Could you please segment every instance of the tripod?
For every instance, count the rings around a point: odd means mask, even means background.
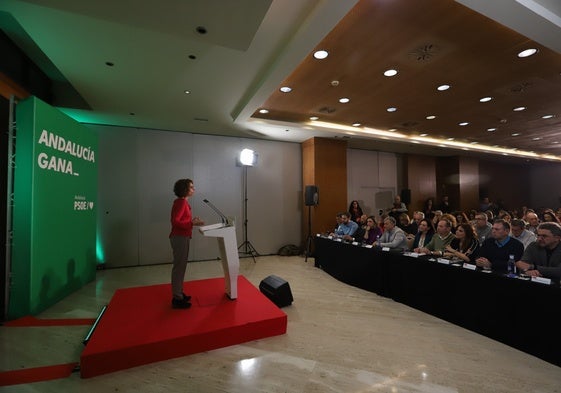
[[[311,232],[311,205],[308,205],[308,236],[306,242],[306,247],[305,262],[307,262],[308,256],[311,256],[311,249],[313,241],[313,238]]]
[[[243,237],[244,241],[242,243],[238,248],[238,253],[251,256],[256,264],[255,257],[260,255],[248,239],[247,231],[248,223],[248,216],[247,212],[248,200],[247,193],[248,195],[247,186],[247,170],[248,166],[244,165],[243,168],[243,175],[244,197],[244,220]]]

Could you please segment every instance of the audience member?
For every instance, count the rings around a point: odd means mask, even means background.
[[[492,226],[488,221],[488,216],[483,212],[478,212],[475,217],[475,228],[478,239],[481,245],[485,242],[485,240],[489,238],[491,234]]]
[[[411,234],[414,235],[417,231],[417,225],[416,223],[411,221],[407,213],[401,213],[399,216],[399,222],[398,226],[407,234]]]
[[[551,210],[545,210],[543,214],[543,221],[546,222],[554,222],[559,223],[559,221],[557,217],[553,211]]]
[[[455,237],[448,246],[445,247],[444,257],[448,258],[457,259],[470,263],[475,264],[475,259],[478,257],[479,245],[474,229],[470,223],[464,223],[457,226],[455,233]]]
[[[414,250],[415,249],[424,247],[425,245],[429,243],[434,234],[434,230],[431,222],[427,219],[422,219],[418,225],[418,229],[417,233],[414,238],[413,242],[410,248]]]
[[[382,235],[382,230],[378,225],[374,216],[369,216],[366,221],[366,226],[363,237],[363,243],[371,245],[375,243]]]
[[[438,210],[441,210],[444,214],[446,213],[450,213],[452,212],[452,208],[450,207],[449,198],[446,194],[444,197],[443,195],[441,202],[438,207]]]
[[[440,256],[443,256],[444,252],[446,246],[450,244],[454,237],[454,235],[451,231],[451,224],[449,220],[441,219],[438,223],[436,231],[436,234],[432,237],[430,241],[426,246],[413,249],[415,252]]]
[[[432,224],[435,229],[438,223],[442,217],[443,215],[442,211],[438,210],[435,210],[433,213]]]
[[[455,230],[458,224],[456,218],[453,214],[448,213],[444,213],[441,217],[440,219],[442,220],[443,219],[450,221],[452,228],[452,232],[455,232]]]
[[[479,251],[479,258],[476,259],[476,266],[486,269],[490,268],[493,270],[506,273],[509,256],[513,255],[515,261],[519,261],[524,251],[523,244],[509,235],[510,231],[510,224],[503,220],[498,219],[492,224],[491,237],[484,241]]]
[[[394,198],[394,202],[392,206],[388,210],[388,214],[396,220],[396,223],[399,219],[399,215],[402,213],[406,213],[408,210],[405,204],[401,201],[401,197],[397,194]]]
[[[483,197],[480,204],[480,211],[482,212],[486,212],[487,210],[491,210],[493,206],[491,202],[490,201],[489,197]]]
[[[338,216],[340,223],[336,230],[329,235],[334,236],[341,237],[345,240],[353,240],[353,236],[358,228],[358,224],[355,222],[350,220],[350,213],[346,212],[340,212]]]
[[[366,214],[362,214],[358,222],[357,221],[358,227],[353,237],[358,241],[362,241],[366,231],[367,223],[368,216]]]
[[[528,211],[526,214],[525,221],[528,223],[526,227],[529,231],[535,234],[537,234],[537,230],[539,223],[539,219],[537,214],[533,211]]]
[[[350,203],[349,207],[350,219],[355,222],[359,223],[360,218],[363,214],[363,211],[359,204],[358,200],[354,200]]]
[[[402,251],[407,249],[407,241],[405,232],[403,230],[396,226],[396,220],[392,217],[387,217],[384,221],[384,231],[382,235],[377,242],[374,243],[375,246],[382,247],[388,247],[388,248]]]
[[[526,229],[525,228],[526,224],[523,220],[519,219],[514,219],[511,223],[511,236],[516,239],[522,243],[525,249],[527,248],[530,243],[536,241],[536,235],[532,232]]]
[[[465,212],[460,211],[456,211],[455,214],[457,225],[459,225],[465,223],[470,223],[470,221],[467,216]]]
[[[541,276],[556,279],[561,279],[561,248],[559,245],[561,241],[561,225],[554,222],[543,222],[538,227],[537,240],[526,248],[522,257],[516,264],[517,268],[522,272],[530,276]]]
[[[423,211],[425,218],[432,220],[434,213],[435,208],[433,203],[433,199],[432,198],[428,198],[425,202],[424,204]]]
[[[415,211],[413,214],[413,218],[412,221],[416,223],[418,228],[418,226],[421,220],[425,218],[425,214],[423,212],[419,211]]]

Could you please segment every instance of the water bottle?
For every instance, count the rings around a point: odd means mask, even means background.
[[[509,277],[513,277],[516,276],[516,270],[514,256],[515,255],[511,254],[510,253],[507,267],[508,275]]]

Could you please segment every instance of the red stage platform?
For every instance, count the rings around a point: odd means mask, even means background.
[[[225,292],[224,278],[219,278],[184,282],[184,292],[192,296],[192,307],[188,309],[172,309],[170,284],[130,288],[117,290],[80,357],[81,377],[87,378],[145,364],[201,352],[286,333],[287,323],[287,316],[243,276],[238,276],[238,298],[230,301]]]

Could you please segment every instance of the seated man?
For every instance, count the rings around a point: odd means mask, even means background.
[[[491,237],[491,233],[492,225],[488,221],[488,216],[483,212],[478,212],[475,217],[475,228],[478,240],[479,240],[481,246],[486,239]]]
[[[526,229],[525,230],[526,223],[520,219],[516,219],[511,221],[511,236],[519,241],[523,244],[525,249],[529,246],[528,245],[536,241],[536,235],[532,232]]]
[[[539,224],[537,231],[537,240],[529,245],[526,249],[521,259],[515,263],[520,272],[522,272],[530,276],[543,276],[548,278],[561,279],[561,246],[559,246],[561,239],[561,224],[550,222]]]
[[[539,220],[538,215],[534,212],[529,210],[526,214],[525,221],[528,223],[526,227],[529,231],[535,234],[537,234],[537,228],[539,224]]]
[[[353,241],[354,239],[353,237],[358,228],[358,224],[350,219],[350,213],[346,212],[342,212],[337,215],[340,222],[339,226],[337,228],[334,232],[329,235],[332,236],[342,237],[344,240]]]
[[[407,241],[405,232],[400,228],[396,226],[396,220],[392,217],[388,217],[384,219],[384,231],[381,237],[372,245],[380,247],[387,247],[398,250],[403,251],[407,249]]]
[[[401,197],[399,196],[395,196],[393,206],[388,209],[387,213],[397,221],[398,219],[399,221],[399,215],[402,213],[407,213],[408,210],[405,204],[401,201]]]
[[[510,224],[502,219],[498,219],[493,222],[491,233],[491,237],[486,239],[483,243],[479,252],[480,257],[476,259],[476,265],[481,268],[494,270],[503,273],[507,273],[507,268],[509,256],[513,254],[515,262],[521,259],[524,249],[523,243],[509,236],[510,230]]]
[[[452,241],[455,237],[451,230],[452,230],[452,226],[450,221],[443,219],[438,221],[436,232],[432,237],[429,243],[424,247],[414,249],[414,252],[419,253],[428,254],[438,256],[443,256],[446,248]]]

